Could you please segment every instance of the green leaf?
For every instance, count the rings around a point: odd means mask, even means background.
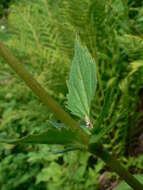
[[[143,60],[138,60],[134,61],[130,63],[131,71],[129,74],[129,76],[133,75],[135,72],[141,69],[142,66],[143,68]]]
[[[111,100],[112,96],[111,98],[112,92],[110,88],[107,90],[107,92],[105,98],[103,107],[101,113],[100,112],[99,117],[96,124],[95,125],[95,130],[99,130],[97,129],[102,127],[101,126],[104,122],[104,120],[106,117],[110,108],[111,102]]]
[[[88,129],[86,125],[80,125],[81,128],[89,135],[91,135],[91,133],[89,129]]]
[[[111,119],[113,120],[111,125],[107,126],[108,127],[99,128],[95,131],[97,132],[93,134],[90,139],[90,143],[99,143],[100,140],[107,134],[112,131],[113,128],[118,121],[120,117],[120,115],[118,115],[113,118]]]
[[[121,181],[120,184],[113,190],[133,190],[125,181]],[[141,183],[143,184],[143,175],[141,174],[137,174],[136,176],[135,174],[136,180],[137,178],[140,182]]]
[[[69,129],[62,127],[64,128],[58,128],[60,129],[55,128],[51,128],[47,130],[47,131],[40,134],[29,135],[24,137],[20,139],[10,139],[0,138],[0,143],[4,143],[13,144],[22,143],[39,144],[59,144],[63,145],[72,144],[79,144],[77,135],[72,131]]]
[[[91,103],[91,102],[95,94],[97,80],[96,79],[96,66],[95,62],[91,56],[87,48],[82,46],[81,45],[76,39],[75,44],[75,51],[74,58],[73,58],[71,70],[69,80],[67,84],[68,86],[69,93],[67,97],[68,97],[67,108],[75,115],[82,119],[84,119],[86,115],[89,118]]]
[[[41,182],[49,182],[47,181],[52,180],[54,184],[55,182],[60,183],[60,182],[59,178],[60,179],[62,175],[62,171],[60,165],[55,162],[51,162],[51,164],[47,167],[43,168],[41,172],[39,173],[37,177],[36,184],[40,183]]]
[[[102,111],[101,111],[97,120],[94,126],[93,133],[93,134],[90,140],[90,143],[96,143],[102,139],[102,137],[111,131],[119,119],[120,117],[120,115],[117,115],[113,114],[113,111],[114,110],[110,110],[112,102],[115,92],[117,83],[116,79],[112,79],[114,80],[110,81],[110,85],[109,83],[108,86],[106,90],[106,94],[104,99],[104,103],[102,109]],[[104,123],[105,118],[109,115],[107,114],[113,115],[112,119],[112,123],[108,126],[107,125],[105,128]],[[114,99],[115,101],[115,98]]]

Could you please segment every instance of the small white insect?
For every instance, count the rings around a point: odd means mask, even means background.
[[[89,116],[85,116],[85,121],[87,128],[92,129],[93,127],[93,126],[88,117]]]

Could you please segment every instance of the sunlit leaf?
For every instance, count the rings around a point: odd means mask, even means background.
[[[97,83],[96,76],[96,66],[95,62],[91,56],[87,48],[82,46],[76,39],[75,44],[75,52],[73,60],[69,79],[68,84],[67,82],[69,92],[68,97],[67,108],[75,115],[82,119],[84,119],[86,115],[89,118],[91,103],[91,102],[95,94],[96,86],[96,81]]]
[[[134,61],[130,63],[131,71],[129,74],[129,76],[133,75],[134,73],[140,69],[141,69],[142,66],[143,68],[143,60],[137,60],[135,61]]]

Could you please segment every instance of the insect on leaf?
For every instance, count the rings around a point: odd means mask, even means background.
[[[67,82],[69,92],[67,98],[68,98],[67,107],[72,113],[82,119],[85,119],[86,115],[89,118],[91,103],[92,100],[95,94],[97,80],[96,79],[96,65],[87,48],[82,46],[76,38],[75,45],[75,51],[70,74],[68,84]]]

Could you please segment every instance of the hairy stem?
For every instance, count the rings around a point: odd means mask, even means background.
[[[0,41],[0,54],[5,60],[13,69],[25,82],[30,88],[39,98],[39,99],[52,111],[56,118],[60,120],[70,128],[75,131],[79,134],[79,140],[84,143],[82,144],[88,145],[89,143],[89,137],[80,127],[78,123],[74,120],[72,118],[69,114],[65,112],[59,104],[46,92],[43,88],[33,77],[25,68],[11,53],[5,45]],[[119,162],[113,158],[110,154],[103,149],[101,145],[94,144],[90,144],[89,147],[88,151],[95,155],[95,154],[101,158],[108,166],[122,178],[135,190],[143,190],[143,185],[142,185],[137,181],[135,177],[130,174],[125,168],[121,166]]]
[[[5,60],[13,69],[20,77],[20,78],[24,80],[24,81],[30,88],[39,98],[49,109],[55,116],[58,119],[65,124],[74,131],[78,131],[76,132],[79,133],[79,138],[83,143],[87,145],[89,141],[88,135],[81,129],[78,123],[74,120],[72,118],[69,114],[64,111],[61,107],[45,90],[33,77],[21,63],[16,59],[5,45],[0,41],[0,54]]]

